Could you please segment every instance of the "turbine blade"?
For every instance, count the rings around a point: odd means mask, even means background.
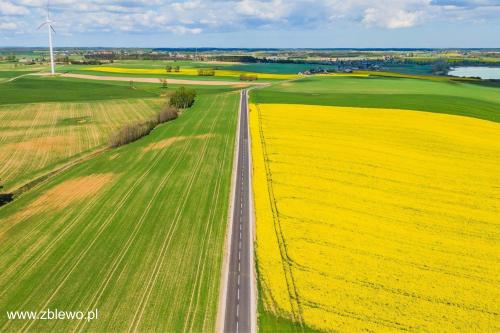
[[[37,29],[38,30],[42,28],[43,26],[47,24],[47,22],[43,22]]]
[[[50,25],[50,27],[55,34],[56,32],[52,25]]]

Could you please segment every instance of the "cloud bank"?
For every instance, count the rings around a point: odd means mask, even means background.
[[[136,34],[167,33],[182,35],[257,30],[286,30],[331,29],[340,24],[352,24],[370,29],[405,29],[443,21],[472,23],[498,19],[500,15],[500,0],[307,0],[173,0],[88,0],[84,1],[70,0],[51,0],[50,7],[58,32],[64,35],[76,35],[86,32],[110,32]],[[30,34],[34,33],[38,22],[43,21],[45,14],[45,0],[0,0],[0,36]]]

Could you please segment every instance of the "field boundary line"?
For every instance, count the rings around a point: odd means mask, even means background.
[[[91,151],[87,154],[76,158],[61,165],[58,169],[57,167],[52,170],[47,172],[32,180],[27,182],[11,191],[18,198],[23,194],[32,190],[40,186],[49,180],[54,176],[71,168],[92,158],[97,156],[102,153],[111,149],[108,147],[102,147]]]
[[[4,84],[15,81],[16,80],[25,76],[31,75],[35,73],[32,72],[28,72],[30,73],[27,73],[14,77],[8,79],[4,81],[0,81],[0,84]]]
[[[216,333],[223,333],[224,327],[224,318],[226,310],[227,286],[229,271],[229,264],[230,252],[232,240],[231,240],[233,221],[233,215],[232,213],[234,208],[235,194],[235,188],[237,173],[237,162],[239,151],[240,122],[241,116],[241,104],[243,92],[240,90],[240,97],[238,109],[236,136],[234,143],[235,147],[234,148],[233,163],[231,181],[231,188],[228,209],[228,224],[226,227],[226,233],[224,245],[224,251],[223,264],[221,268],[222,273],[221,276],[221,285],[219,295],[220,299],[219,300],[218,313],[216,321]]]

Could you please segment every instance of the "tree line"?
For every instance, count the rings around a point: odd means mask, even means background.
[[[111,135],[109,139],[109,146],[115,148],[135,141],[150,134],[153,129],[160,124],[171,121],[178,118],[181,109],[185,109],[190,107],[194,104],[196,96],[196,90],[182,87],[174,92],[170,98],[168,105],[153,118],[146,121],[132,124],[127,124],[113,133]]]

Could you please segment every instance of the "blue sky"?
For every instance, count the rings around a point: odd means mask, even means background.
[[[159,47],[392,47],[500,47],[500,0],[267,0],[187,0],[129,0],[125,1],[109,0],[51,0],[50,6],[57,33],[54,40],[57,46]],[[35,30],[44,19],[46,0],[0,0],[0,46],[44,46],[46,42],[46,32]]]

